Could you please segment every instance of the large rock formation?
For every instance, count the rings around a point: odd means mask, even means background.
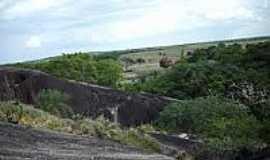
[[[0,122],[0,160],[30,160],[28,159],[36,160],[103,160],[172,160],[174,159],[163,155],[146,153],[138,148],[131,147],[107,140],[104,140],[93,137],[84,137],[73,135],[57,133],[57,132],[37,130],[16,125],[9,124]]]
[[[58,79],[45,73],[37,71],[23,69],[19,69],[3,67],[4,68],[0,68],[0,100],[12,100],[17,99],[27,104],[35,104],[37,101],[37,96],[42,89],[56,89],[64,92],[71,96],[70,105],[75,113],[79,113],[93,118],[102,114],[109,118],[112,118],[111,110],[117,108],[118,112],[117,116],[118,122],[126,126],[137,125],[150,122],[154,120],[158,117],[158,113],[170,102],[170,99],[163,97],[156,96],[145,94],[137,94],[127,93],[109,88],[94,85],[68,81]]]

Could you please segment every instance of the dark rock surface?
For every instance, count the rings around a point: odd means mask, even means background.
[[[27,104],[36,104],[38,93],[43,89],[56,89],[64,92],[71,96],[70,105],[75,113],[79,113],[94,118],[103,113],[107,117],[112,119],[112,115],[110,111],[113,108],[118,108],[118,122],[125,126],[136,125],[153,121],[158,117],[158,114],[171,100],[167,98],[145,94],[135,94],[127,93],[109,88],[88,84],[61,80],[42,72],[23,69],[18,69],[6,67],[2,67],[0,70],[0,100],[12,100],[17,99]]]
[[[184,151],[192,155],[194,155],[198,152],[200,151],[200,150],[203,146],[202,142],[198,141],[200,140],[195,140],[182,138],[176,135],[172,135],[159,133],[151,133],[150,135],[156,139],[167,148],[164,148],[168,151],[162,152],[167,155],[173,156],[178,153],[176,152],[183,151]]]
[[[173,157],[178,157],[179,155],[184,158],[183,159],[184,160],[189,160],[188,155],[196,156],[196,160],[270,160],[270,147],[265,148],[251,151],[252,150],[241,149],[243,150],[237,151],[229,151],[219,152],[207,150],[205,150],[203,143],[199,140],[194,137],[192,137],[188,139],[182,138],[177,135],[173,135],[158,133],[149,134],[156,139],[161,145],[162,150],[161,151],[162,154],[167,155]]]
[[[68,160],[138,160],[173,160],[173,158],[161,155],[156,154],[152,154],[146,153],[141,150],[131,147],[130,147],[107,140],[104,140],[92,137],[89,138],[78,136],[43,130],[43,131],[11,124],[0,122],[0,159],[3,160]]]

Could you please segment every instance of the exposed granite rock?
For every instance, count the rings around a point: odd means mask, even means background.
[[[158,117],[158,113],[172,100],[167,98],[145,94],[139,94],[127,93],[109,88],[88,84],[61,80],[42,72],[30,70],[4,67],[0,69],[0,100],[12,100],[17,99],[27,104],[35,104],[37,101],[37,96],[42,89],[56,89],[64,92],[71,96],[70,105],[75,113],[79,113],[94,118],[102,114],[108,118],[112,119],[111,108],[118,108],[118,122],[125,126],[136,125],[153,121]]]
[[[167,155],[173,157],[177,157],[184,160],[188,160],[192,158],[189,157],[196,157],[196,160],[270,160],[270,147],[255,150],[251,151],[252,150],[243,149],[239,151],[228,151],[218,152],[214,150],[206,150],[204,145],[201,140],[200,140],[195,137],[191,137],[188,139],[182,138],[177,135],[173,135],[158,133],[149,134],[156,139],[160,144],[162,150],[161,151],[162,154]]]
[[[43,130],[43,131],[11,124],[0,122],[0,159],[3,160],[57,160],[102,160],[172,160],[174,159],[163,155],[146,153],[141,150],[114,142],[108,140],[104,140],[92,137],[84,137],[73,135]]]
[[[195,155],[196,153],[200,151],[203,146],[203,143],[200,141],[196,139],[188,139],[182,138],[177,135],[164,134],[160,133],[151,133],[150,135],[160,142],[163,146],[164,150],[162,153],[168,155],[173,156],[177,155],[178,152],[185,152],[191,155]]]

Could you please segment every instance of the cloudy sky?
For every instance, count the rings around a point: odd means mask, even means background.
[[[270,0],[162,0],[0,0],[0,63],[5,63],[29,60],[58,55],[64,52],[84,51],[107,50],[123,49],[194,42],[258,36],[266,36],[270,35]]]

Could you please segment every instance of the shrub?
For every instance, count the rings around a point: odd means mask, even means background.
[[[12,123],[16,123],[34,127],[37,128],[47,128],[60,131],[64,129],[65,123],[65,121],[61,119],[51,115],[46,112],[36,109],[32,106],[25,105],[17,102],[0,102],[0,120]]]
[[[116,87],[116,86],[120,81],[122,77],[123,70],[121,65],[118,61],[118,55],[109,54],[111,55],[105,54],[94,56],[84,53],[76,53],[74,54],[68,54],[52,58],[42,61],[34,63],[18,63],[14,65],[17,67],[28,68],[42,71],[63,79],[73,80],[85,82],[90,83],[94,83],[100,85],[104,85],[112,87]]]
[[[123,69],[121,65],[115,61],[110,59],[106,59],[104,60],[100,60],[96,63],[97,75],[96,79],[99,85],[111,86],[112,87],[117,87],[118,84],[122,78]]]
[[[208,48],[196,50],[193,54],[182,63],[178,63],[172,66],[171,69],[167,69],[164,73],[160,72],[154,76],[148,75],[147,78],[140,79],[135,84],[129,85],[125,88],[126,90],[143,91],[163,95],[180,99],[189,99],[206,96],[215,95],[225,95],[228,91],[228,86],[231,86],[245,83],[252,84],[255,89],[264,90],[269,94],[270,85],[269,72],[270,42],[265,42],[260,44],[256,44],[248,45],[245,49],[240,45],[235,44],[233,45],[226,45],[221,44],[217,46],[212,46]],[[169,67],[170,61],[166,56],[162,60],[165,66],[163,67]],[[236,99],[238,100],[247,105],[247,104],[240,99]]]
[[[160,128],[176,132],[185,132],[190,133],[197,134],[206,141],[209,146],[217,149],[226,150],[235,149],[239,149],[243,147],[251,147],[259,142],[258,135],[258,131],[260,127],[260,123],[256,119],[255,117],[251,115],[248,107],[239,104],[222,98],[214,97],[209,97],[205,98],[198,98],[194,100],[188,100],[177,103],[172,104],[168,106],[165,110],[161,112],[160,117],[157,124]]]
[[[19,103],[15,102],[3,102],[1,103],[0,104],[0,120],[6,121],[11,123],[15,123],[17,124],[21,120],[23,113],[23,109],[21,105]]]
[[[71,107],[67,105],[69,98],[70,97],[66,94],[56,90],[51,89],[47,89],[41,91],[38,96],[38,107],[45,111],[60,117],[68,118],[66,117],[72,117],[73,113],[73,111]]]
[[[157,93],[163,95],[180,99],[188,99],[205,96],[214,95],[220,95],[224,94],[227,85],[233,83],[239,82],[247,80],[247,76],[244,74],[244,70],[236,66],[232,65],[221,64],[212,62],[204,61],[194,63],[180,63],[173,66],[172,69],[168,70],[164,73],[160,73],[147,78],[145,81],[141,81],[137,82],[134,86],[139,85],[138,89],[145,91],[153,93]]]
[[[167,57],[164,57],[160,60],[159,65],[160,63],[160,67],[167,68],[168,68],[173,65],[174,65],[174,64],[173,60],[172,60]]]
[[[160,151],[160,147],[157,141],[147,134],[145,130],[149,131],[151,127],[151,130],[153,130],[152,127],[146,126],[139,127],[137,128],[121,129],[120,126],[107,120],[102,116],[101,116],[94,120],[89,119],[85,119],[81,120],[75,122],[73,130],[78,134],[96,136],[96,137],[105,138],[111,139],[121,143],[139,147],[139,148],[143,148],[149,151]]]

